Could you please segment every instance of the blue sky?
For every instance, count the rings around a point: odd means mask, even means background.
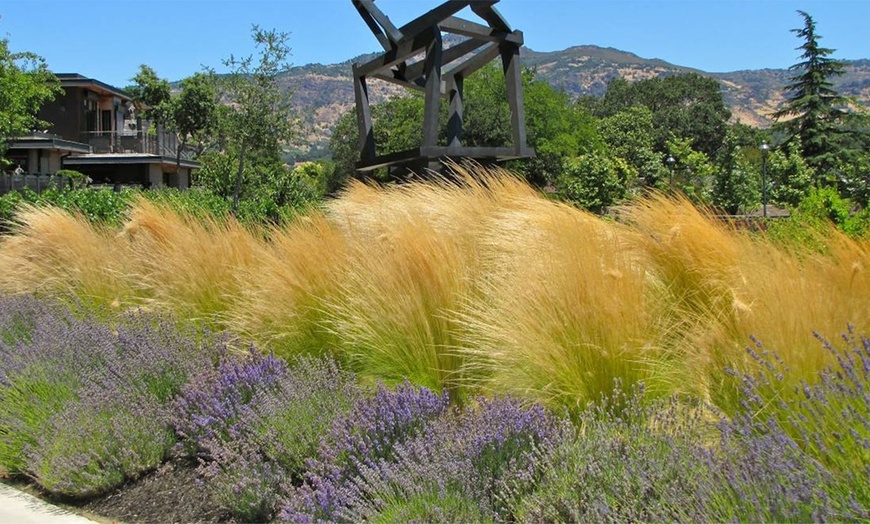
[[[377,43],[348,0],[0,0],[0,34],[10,39],[12,51],[32,51],[44,57],[54,72],[78,72],[117,86],[127,85],[141,63],[149,64],[162,76],[176,81],[208,66],[221,70],[221,60],[232,54],[239,56],[253,52],[250,34],[251,23],[291,33],[292,64],[335,63],[378,48]],[[672,63],[712,72],[787,67],[797,61],[799,40],[788,30],[803,25],[795,10],[805,10],[815,18],[822,45],[836,49],[836,59],[870,58],[870,0],[596,0],[503,0],[496,6],[515,28],[524,30],[526,45],[540,52],[587,44],[617,48],[647,58],[659,58]],[[377,0],[377,5],[399,26],[438,4],[442,0]]]

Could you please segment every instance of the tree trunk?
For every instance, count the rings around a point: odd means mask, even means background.
[[[238,169],[234,188],[233,197],[232,213],[234,216],[238,216],[239,201],[242,183],[246,146],[245,142],[243,141],[240,148],[240,153]]]

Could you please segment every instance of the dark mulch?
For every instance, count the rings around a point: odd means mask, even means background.
[[[86,512],[122,522],[137,523],[207,523],[232,522],[230,515],[221,509],[208,492],[198,481],[195,464],[170,462],[165,464],[153,472],[133,482],[129,482],[116,490],[102,497],[80,504],[80,509]]]

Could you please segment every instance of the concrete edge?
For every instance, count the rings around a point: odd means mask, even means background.
[[[37,497],[0,482],[0,522],[4,522],[20,524],[94,524],[95,521],[53,505]]]

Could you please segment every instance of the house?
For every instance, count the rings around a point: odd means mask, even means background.
[[[61,169],[71,169],[83,173],[95,183],[147,187],[167,186],[182,189],[189,188],[191,171],[199,167],[198,163],[184,156],[176,163],[177,135],[141,117],[134,106],[131,95],[122,90],[94,79],[77,74],[57,74],[63,92],[41,109],[37,117],[49,123],[51,127],[45,131],[11,139],[6,156],[24,178],[38,179],[43,175],[52,175]],[[11,189],[10,184],[0,184],[0,189]]]

